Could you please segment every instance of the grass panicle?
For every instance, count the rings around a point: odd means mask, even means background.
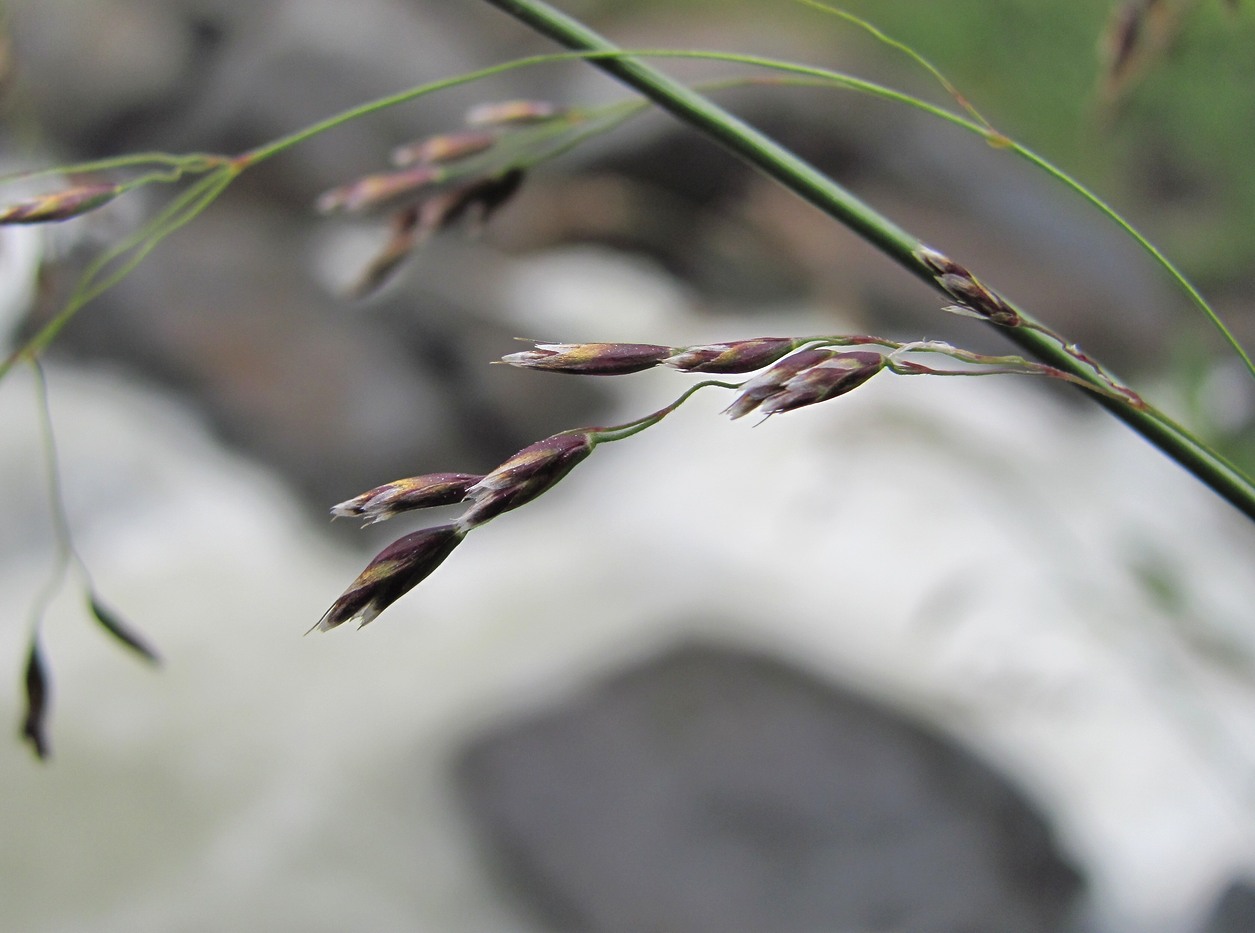
[[[313,627],[324,631],[352,621],[364,626],[440,567],[471,531],[546,494],[602,444],[625,440],[657,425],[699,391],[718,389],[736,393],[725,411],[733,419],[753,413],[768,418],[838,399],[884,372],[907,376],[1029,375],[1054,379],[1078,387],[1255,521],[1255,482],[1206,443],[1151,405],[1096,360],[954,259],[915,236],[787,148],[720,106],[710,95],[736,86],[821,86],[871,95],[956,126],[1031,164],[1085,200],[1143,248],[1217,330],[1254,378],[1255,363],[1195,286],[1123,216],[1072,176],[998,129],[925,56],[859,17],[823,0],[798,0],[800,6],[857,27],[931,76],[954,104],[945,106],[836,70],[753,55],[694,49],[623,49],[544,0],[483,0],[565,50],[519,58],[414,87],[355,106],[235,155],[139,153],[5,176],[0,185],[56,177],[63,187],[0,205],[0,224],[46,224],[80,218],[141,187],[171,187],[163,207],[90,261],[60,309],[0,365],[1,380],[23,361],[35,370],[56,546],[49,578],[33,603],[25,673],[26,703],[22,732],[40,758],[49,754],[50,677],[40,638],[45,610],[72,572],[81,578],[90,614],[105,631],[146,662],[158,659],[148,642],[101,600],[74,545],[66,511],[41,355],[81,310],[132,272],[166,240],[205,212],[241,174],[327,132],[439,92],[525,68],[582,61],[616,79],[632,93],[627,99],[592,108],[535,100],[487,101],[468,112],[461,126],[395,147],[372,171],[324,193],[314,205],[327,215],[381,210],[388,217],[386,240],[351,289],[358,298],[376,292],[429,238],[462,223],[477,231],[516,194],[529,172],[653,108],[662,109],[846,227],[938,291],[945,309],[999,328],[1025,355],[984,355],[937,341],[894,341],[871,335],[776,336],[683,347],[646,344],[540,342],[500,360],[516,367],[580,375],[621,376],[661,367],[695,375],[745,376],[741,381],[699,380],[665,407],[622,425],[565,430],[530,445],[485,473],[434,473],[389,482],[332,507],[333,515],[376,523],[413,510],[462,505],[457,520],[407,534],[377,554]],[[1116,100],[1165,46],[1193,1],[1129,0],[1116,5],[1104,39],[1104,95]],[[717,62],[748,72],[690,87],[668,76],[654,62],[669,59]]]

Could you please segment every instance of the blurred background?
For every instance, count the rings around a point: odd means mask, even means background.
[[[394,478],[442,470],[484,472],[522,446],[565,427],[624,422],[670,402],[689,382],[671,371],[598,381],[486,365],[528,338],[688,344],[775,334],[872,333],[1005,349],[977,323],[939,313],[937,297],[871,248],[667,118],[650,113],[537,169],[481,234],[457,228],[432,240],[369,298],[346,294],[389,238],[387,217],[323,217],[313,207],[321,192],[385,168],[394,146],[456,128],[475,103],[523,97],[578,107],[621,99],[623,91],[585,66],[553,64],[443,92],[330,131],[243,175],[209,209],[74,319],[45,357],[68,516],[99,596],[156,644],[164,664],[146,670],[96,626],[70,582],[41,626],[52,686],[52,761],[40,765],[17,738],[0,747],[0,925],[17,930],[846,931],[1235,931],[1255,928],[1255,535],[1240,515],[1074,392],[1021,379],[909,380],[885,375],[843,400],[750,427],[718,415],[729,399],[699,397],[657,428],[597,453],[543,500],[476,532],[437,573],[365,631],[301,637],[379,548],[430,521],[414,516],[367,529],[325,521],[328,506]],[[1255,57],[1255,13],[1227,2],[850,1],[846,4],[936,63],[994,124],[1093,187],[1180,264],[1247,346],[1255,344]],[[8,0],[0,152],[8,172],[143,151],[237,153],[373,97],[551,47],[481,1]],[[1248,468],[1255,464],[1255,391],[1220,340],[1139,248],[1076,197],[1008,154],[913,110],[834,89],[755,86],[719,98],[1096,355]],[[910,61],[836,17],[798,3],[572,1],[562,4],[626,47],[718,48],[823,65],[951,103]],[[52,571],[55,547],[34,385],[20,367],[0,387],[5,442],[0,448],[0,715],[18,728],[30,607]],[[146,187],[82,219],[48,228],[0,228],[0,310],[11,347],[56,314],[89,260],[159,210],[168,191]],[[696,82],[745,72],[729,65],[672,62],[666,70]]]

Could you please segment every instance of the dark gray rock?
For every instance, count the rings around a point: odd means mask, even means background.
[[[726,648],[691,645],[674,649],[546,713],[507,723],[465,749],[456,777],[485,845],[523,901],[552,929],[607,933],[864,930],[934,933],[1067,930],[1082,881],[1056,848],[1040,814],[1005,778],[958,746],[891,711],[779,661]]]
[[[1202,933],[1249,933],[1255,929],[1255,883],[1249,880],[1241,880],[1233,883],[1227,888],[1219,900],[1213,914]]]

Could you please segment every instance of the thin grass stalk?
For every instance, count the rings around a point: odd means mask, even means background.
[[[226,166],[198,180],[154,218],[93,261],[81,277],[77,287],[62,309],[29,340],[0,364],[0,380],[22,359],[36,360],[69,323],[81,308],[125,278],[168,236],[193,220],[218,197],[234,178],[235,170]],[[125,261],[105,275],[111,265],[125,257]]]
[[[485,0],[535,31],[572,50],[606,55],[589,59],[595,66],[640,93],[849,228],[932,287],[940,289],[930,269],[915,255],[922,242],[771,138],[742,121],[712,101],[638,59],[626,55],[609,40],[541,0]],[[1137,408],[1099,394],[1094,399],[1250,518],[1255,521],[1255,484],[1216,452],[1158,412]],[[1007,337],[1031,355],[1086,382],[1097,383],[1096,375],[1052,338],[1036,329],[1042,326],[1019,307],[1013,307],[1030,327],[998,328]]]

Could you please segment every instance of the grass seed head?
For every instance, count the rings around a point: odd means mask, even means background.
[[[752,412],[767,398],[781,391],[786,383],[797,374],[834,356],[836,351],[824,347],[796,352],[783,358],[742,385],[740,394],[725,411],[734,420]]]
[[[885,354],[869,350],[857,350],[838,353],[788,379],[777,393],[770,395],[760,403],[759,410],[766,415],[783,413],[843,395],[867,381],[886,366]]]
[[[320,631],[326,631],[348,622],[357,622],[360,627],[369,623],[385,609],[432,573],[464,538],[464,532],[455,525],[448,524],[414,532],[396,541],[377,555],[333,604],[314,627]]]
[[[331,512],[334,517],[361,518],[368,524],[384,521],[405,511],[449,505],[462,501],[471,487],[484,478],[480,475],[459,473],[434,473],[399,480],[377,487],[332,507]]]
[[[485,127],[543,122],[564,116],[566,111],[554,103],[547,101],[521,99],[498,102],[483,103],[472,108],[466,113],[465,122],[471,127]]]
[[[428,137],[394,149],[391,155],[391,162],[398,167],[421,164],[447,163],[457,161],[486,151],[496,144],[497,135],[486,131],[467,130]]]
[[[967,269],[936,250],[921,244],[914,252],[915,257],[931,272],[935,281],[964,308],[969,310],[979,317],[1001,326],[1016,327],[1023,325],[1022,317],[1000,296],[986,286]]]
[[[325,192],[316,200],[316,207],[320,213],[355,212],[376,207],[401,196],[409,194],[443,179],[443,172],[439,167],[428,165],[419,165],[398,171],[368,175],[347,184]]]
[[[418,204],[410,204],[394,214],[391,219],[389,236],[382,248],[371,260],[347,292],[354,298],[365,298],[379,290],[393,275],[421,243],[423,235],[419,227],[420,211]]]
[[[590,454],[595,444],[594,431],[578,430],[560,433],[530,445],[509,458],[467,490],[467,498],[472,503],[459,519],[458,526],[466,530],[486,522],[504,512],[517,508],[544,493],[569,473],[571,469]]]
[[[1102,38],[1102,56],[1104,60],[1105,83],[1109,94],[1128,78],[1138,52],[1141,48],[1148,5],[1142,0],[1127,0],[1113,10]]]
[[[502,206],[516,194],[522,183],[524,175],[522,169],[512,168],[499,175],[482,177],[442,192],[424,201],[420,210],[419,227],[423,235],[438,233],[446,229],[468,214],[473,214],[476,225],[482,225]]]
[[[753,372],[778,361],[781,357],[797,348],[803,341],[793,338],[763,337],[732,342],[676,348],[662,363],[683,372],[715,374],[740,374]]]
[[[501,362],[524,368],[582,375],[620,375],[638,372],[655,367],[672,353],[672,348],[656,345],[608,343],[561,344],[536,343],[533,349],[503,356]]]
[[[23,200],[0,208],[0,224],[31,224],[62,221],[77,217],[103,206],[123,192],[122,186],[114,184],[92,184],[78,186],[49,194]]]

